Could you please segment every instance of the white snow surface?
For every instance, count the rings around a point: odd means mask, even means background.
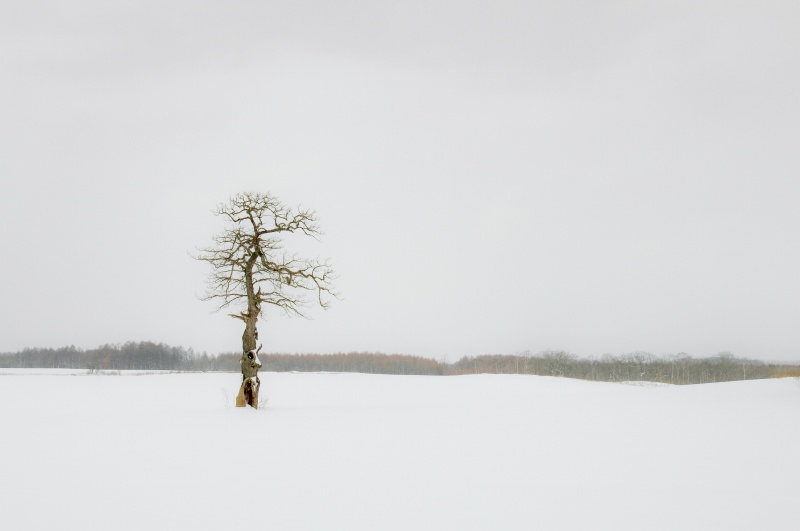
[[[800,495],[800,384],[796,378],[689,386],[635,386],[518,375],[483,375],[439,377],[317,373],[260,373],[268,405],[260,410],[233,407],[240,374],[84,374],[79,371],[3,370],[0,376],[0,530],[270,529],[275,530],[794,530],[800,528],[796,508]]]

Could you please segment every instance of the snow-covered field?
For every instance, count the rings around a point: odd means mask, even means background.
[[[0,370],[0,529],[169,530],[430,530],[800,530],[800,384],[797,379],[740,382],[686,387],[621,385],[529,376],[489,375],[446,377],[271,373],[261,374],[268,405],[259,411],[232,407],[240,376],[235,374],[152,374],[86,375],[79,371]]]

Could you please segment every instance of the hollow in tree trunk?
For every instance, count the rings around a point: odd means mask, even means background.
[[[242,372],[243,380],[236,398],[236,407],[243,407],[248,405],[258,410],[260,384],[260,380],[258,376],[258,370],[262,365],[258,357],[259,349],[243,353],[240,362]]]

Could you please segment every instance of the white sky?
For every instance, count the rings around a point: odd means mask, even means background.
[[[95,345],[149,339],[211,352],[239,350],[242,325],[199,300],[207,270],[188,255],[223,227],[210,210],[236,191],[270,191],[286,202],[316,208],[327,236],[304,249],[333,261],[344,299],[309,320],[289,319],[270,311],[259,329],[267,352],[383,351],[456,359],[464,355],[562,349],[584,356],[637,351],[707,356],[722,351],[763,359],[800,360],[800,4],[795,2],[627,1],[280,1],[36,2],[0,2],[0,353],[32,346]]]

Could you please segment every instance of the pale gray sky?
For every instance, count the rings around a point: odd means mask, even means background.
[[[722,351],[763,359],[800,359],[800,8],[798,2],[634,1],[226,1],[44,2],[0,1],[0,242],[0,351],[73,344],[87,349],[108,342],[152,340],[213,352],[238,350],[242,325],[199,300],[206,270],[188,256],[223,227],[210,210],[236,191],[270,191],[286,202],[316,208],[327,236],[304,250],[333,260],[344,299],[309,320],[285,318],[270,310],[260,328],[266,351],[294,352],[379,351],[440,357],[562,349],[584,356],[643,351],[707,356]]]

